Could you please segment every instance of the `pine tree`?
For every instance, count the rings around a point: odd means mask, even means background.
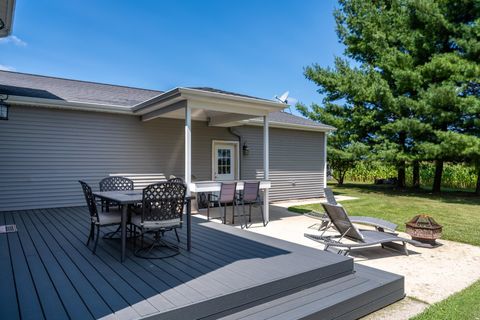
[[[472,0],[455,1],[451,0],[423,1],[406,0],[386,1],[340,0],[340,9],[334,12],[340,41],[346,46],[345,54],[347,59],[353,60],[357,66],[352,68],[345,59],[336,58],[334,69],[322,68],[318,64],[305,68],[305,76],[320,86],[319,92],[325,94],[324,103],[341,105],[344,109],[357,115],[349,120],[357,129],[357,137],[361,142],[370,144],[378,157],[397,165],[399,186],[405,186],[405,168],[408,163],[416,164],[414,181],[418,179],[418,167],[421,160],[435,160],[437,165],[434,191],[439,191],[444,161],[457,160],[450,151],[454,146],[443,133],[452,131],[464,135],[472,132],[470,127],[478,116],[478,96],[468,94],[468,85],[479,83],[479,18],[480,2]],[[342,114],[337,107],[335,111],[337,116]],[[458,145],[456,154],[462,153]],[[472,133],[471,139],[479,137]],[[470,154],[467,158],[476,158]]]

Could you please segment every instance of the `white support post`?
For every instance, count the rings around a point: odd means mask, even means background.
[[[264,180],[269,180],[269,122],[268,115],[263,117],[263,154]],[[269,221],[269,189],[264,189],[264,208],[265,222],[268,223]]]
[[[328,173],[327,172],[327,132],[324,132],[324,144],[323,148],[324,170],[324,175],[323,188],[326,188],[327,186]]]
[[[191,177],[191,121],[191,108],[188,104],[185,108],[185,182],[187,186],[187,196],[191,195],[190,189]]]

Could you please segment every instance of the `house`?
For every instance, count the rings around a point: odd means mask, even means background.
[[[326,180],[326,135],[335,128],[284,112],[285,105],[278,102],[210,88],[176,88],[166,92],[14,72],[0,71],[0,94],[8,108],[8,116],[0,124],[0,177],[0,210],[13,210],[84,205],[77,181],[82,178],[95,186],[101,178],[111,174],[156,174],[186,176],[189,169],[193,180],[237,180],[264,179],[264,168],[267,167],[267,180],[272,181],[268,200],[273,201],[322,196]],[[264,148],[269,151],[265,158]],[[191,127],[185,126],[191,120]]]

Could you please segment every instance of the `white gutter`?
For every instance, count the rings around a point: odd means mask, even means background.
[[[289,129],[296,130],[305,131],[328,132],[334,131],[337,129],[331,126],[325,125],[306,125],[280,122],[269,120],[270,127]],[[259,119],[252,119],[250,120],[242,121],[244,125],[259,126],[263,126],[263,122]]]
[[[115,113],[128,114],[133,115],[132,108],[123,106],[91,103],[51,99],[39,98],[20,96],[9,95],[7,100],[4,101],[5,103],[13,105],[31,106],[63,109],[76,110],[90,111],[97,112],[104,112]]]

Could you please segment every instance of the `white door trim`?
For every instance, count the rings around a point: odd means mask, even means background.
[[[239,143],[238,141],[230,140],[212,140],[211,157],[211,178],[213,182],[215,179],[215,168],[216,164],[215,159],[215,145],[218,144],[229,144],[234,146],[235,153],[234,158],[235,156],[235,167],[234,172],[235,176],[234,180],[239,180],[240,173],[240,169],[239,165],[240,165]]]

